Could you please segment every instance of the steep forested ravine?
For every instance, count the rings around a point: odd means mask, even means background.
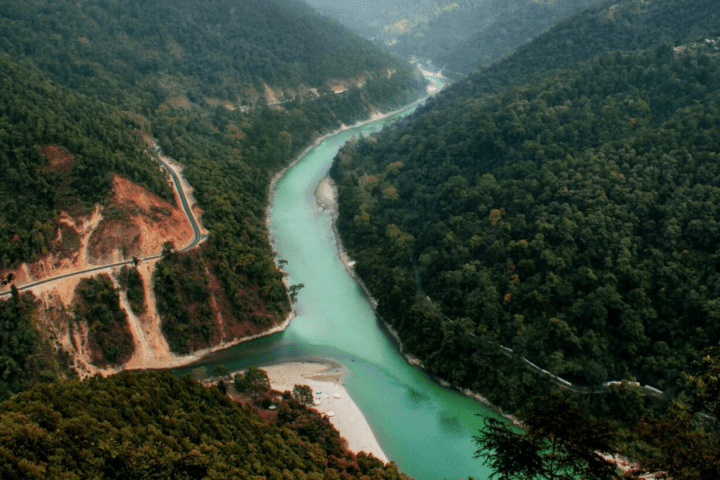
[[[189,252],[178,252],[182,244],[168,246],[152,280],[148,263],[139,258],[138,269],[118,273],[118,279],[101,277],[65,289],[63,302],[52,288],[35,297],[15,290],[0,306],[0,422],[5,440],[0,477],[103,476],[109,478],[176,476],[189,477],[402,478],[396,468],[363,455],[351,455],[327,421],[291,402],[283,402],[268,422],[248,408],[232,404],[217,389],[205,389],[188,379],[175,380],[165,374],[125,374],[76,382],[77,366],[63,352],[81,350],[109,373],[132,354],[122,304],[137,312],[143,327],[164,327],[167,339],[160,337],[178,353],[187,353],[267,330],[282,321],[291,309],[281,276],[274,263],[265,225],[265,204],[271,177],[322,135],[424,96],[425,82],[416,70],[293,0],[219,1],[211,3],[194,0],[143,2],[8,0],[0,5],[0,66],[6,88],[2,90],[0,165],[8,173],[0,183],[1,257],[3,273],[24,263],[42,263],[58,241],[71,254],[81,234],[91,235],[89,230],[105,221],[109,230],[137,213],[117,198],[117,178],[126,186],[132,179],[167,199],[172,198],[162,173],[148,160],[148,138],[156,138],[166,153],[185,166],[185,174],[209,232],[208,241]],[[161,318],[152,318],[142,305],[156,298]],[[125,244],[97,255],[124,257]],[[158,206],[149,216],[165,217],[170,209]],[[88,227],[88,232],[71,230],[70,224]]]

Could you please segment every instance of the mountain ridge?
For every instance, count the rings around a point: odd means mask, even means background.
[[[511,413],[522,412],[529,399],[552,391],[546,379],[530,375],[521,357],[568,380],[593,387],[612,380],[636,380],[662,390],[668,400],[683,390],[683,374],[704,350],[719,339],[713,323],[714,251],[704,238],[713,235],[712,207],[700,208],[701,197],[714,189],[712,128],[718,85],[712,72],[718,66],[714,40],[694,42],[696,49],[678,49],[653,36],[653,47],[626,52],[612,50],[596,54],[607,43],[628,42],[604,23],[583,48],[555,49],[556,43],[581,36],[598,11],[590,8],[587,19],[581,15],[559,25],[505,59],[450,86],[410,116],[372,138],[348,145],[337,157],[331,172],[340,190],[339,230],[359,273],[379,303],[378,311],[399,333],[404,345],[435,375],[482,394]],[[637,402],[637,410],[617,408],[614,414],[629,424],[659,406],[658,399],[640,392],[632,401],[628,389],[612,386],[607,393],[579,403],[595,414],[608,415],[614,410],[606,405]],[[678,42],[682,42],[691,26],[716,25],[717,15],[705,1],[693,2],[697,10],[669,0],[648,3],[648,12],[635,20],[638,25],[675,6]],[[614,11],[618,18],[637,7],[637,2],[624,2]],[[644,177],[644,172],[672,172],[672,178]],[[512,349],[519,358],[509,360],[499,345]],[[680,258],[683,282],[673,273]],[[682,208],[692,209],[692,216],[682,216]],[[702,177],[693,172],[693,164],[703,171]]]

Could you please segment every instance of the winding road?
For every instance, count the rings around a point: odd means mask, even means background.
[[[183,210],[193,229],[193,240],[186,245],[179,249],[179,251],[185,251],[194,248],[208,237],[203,235],[190,207],[183,190],[181,180],[168,163],[161,158],[162,150],[159,146],[155,148],[154,153],[160,165],[170,174],[176,191],[180,199]],[[20,291],[28,290],[41,285],[80,275],[108,270],[125,265],[134,264],[133,259],[89,268],[65,274],[55,276],[42,280],[15,287]],[[162,252],[149,256],[138,259],[144,261],[156,259],[162,257]],[[10,295],[11,290],[4,292],[0,292],[0,298]]]

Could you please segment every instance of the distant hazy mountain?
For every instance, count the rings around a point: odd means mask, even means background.
[[[481,65],[491,63],[540,34],[559,21],[591,5],[596,4],[600,0],[510,0],[499,2],[484,0],[413,0],[342,2],[332,2],[325,0],[308,0],[320,12],[335,18],[365,37],[406,58],[413,56],[427,60],[432,60],[435,65],[457,73],[466,73]]]

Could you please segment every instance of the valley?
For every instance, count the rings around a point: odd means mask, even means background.
[[[513,0],[509,2],[417,0],[339,4],[322,0],[160,0],[152,4],[98,0],[9,0],[0,5],[0,304],[0,476],[4,478],[408,478],[544,478],[569,471],[591,480],[625,478],[651,474],[682,480],[717,478],[718,281],[718,117],[720,17],[712,0]],[[307,391],[272,392],[268,386],[319,380],[313,387],[321,412],[308,408]],[[335,365],[326,373],[306,370],[316,363]],[[353,450],[370,448],[381,460]]]

